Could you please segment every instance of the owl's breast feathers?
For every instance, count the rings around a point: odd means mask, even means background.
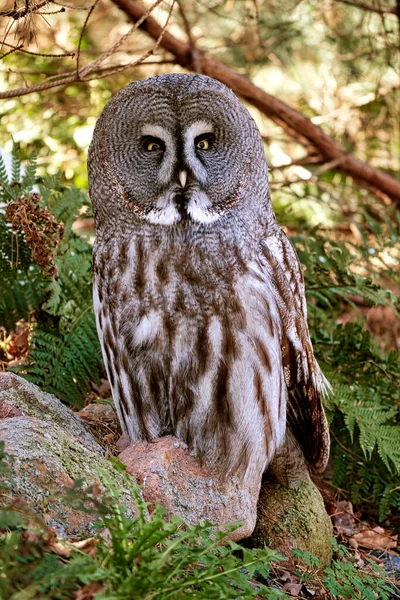
[[[152,439],[171,433],[183,440],[202,457],[229,473],[243,466],[248,470],[262,471],[283,443],[287,422],[303,449],[307,460],[318,469],[326,462],[326,424],[321,402],[324,380],[312,352],[305,315],[304,290],[287,281],[281,240],[263,244],[260,252],[250,259],[233,244],[221,255],[221,244],[216,244],[217,251],[194,244],[185,248],[141,235],[119,243],[98,244],[94,256],[94,299],[97,325],[104,358],[115,402],[123,428],[133,440]],[[284,243],[286,256],[297,257]]]

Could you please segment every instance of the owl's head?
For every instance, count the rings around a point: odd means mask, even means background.
[[[162,226],[197,224],[211,225],[246,204],[251,211],[251,198],[263,198],[268,202],[267,170],[260,133],[248,111],[228,88],[215,80],[201,75],[172,74],[158,76],[132,83],[116,95],[105,107],[97,123],[89,152],[89,186],[96,216],[109,216],[120,211],[134,219]]]

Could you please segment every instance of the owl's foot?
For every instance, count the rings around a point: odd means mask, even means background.
[[[297,488],[302,482],[311,481],[308,465],[304,457],[302,450],[291,432],[287,427],[285,441],[281,448],[275,455],[273,460],[268,467],[268,473],[273,475],[282,486],[289,488]]]

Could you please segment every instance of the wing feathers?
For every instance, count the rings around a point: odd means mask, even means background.
[[[280,228],[276,234],[267,238],[261,245],[261,260],[264,269],[268,270],[272,283],[283,327],[281,347],[282,351],[282,362],[285,380],[288,391],[287,423],[301,447],[307,461],[314,472],[324,472],[329,456],[329,431],[322,403],[323,396],[330,391],[330,386],[322,373],[314,356],[308,330],[306,305],[302,272],[296,253],[291,243]]]

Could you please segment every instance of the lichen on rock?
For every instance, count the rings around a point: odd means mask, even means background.
[[[82,419],[52,394],[42,391],[39,387],[12,373],[6,372],[0,374],[0,418],[11,418],[20,415],[37,418],[59,426],[73,436],[82,444],[90,450],[104,454],[104,450],[95,440],[88,430]]]
[[[313,482],[309,480],[304,481],[294,488],[287,488],[276,482],[265,480],[262,486],[258,502],[256,527],[249,541],[249,545],[256,547],[269,546],[277,550],[284,555],[290,556],[290,550],[297,549],[310,552],[318,558],[321,568],[330,564],[332,557],[332,550],[331,539],[333,535],[332,523],[326,511],[321,494]]]
[[[128,471],[142,486],[141,496],[152,505],[156,502],[164,506],[170,515],[176,515],[191,523],[209,521],[222,528],[241,521],[242,526],[230,535],[230,539],[241,540],[254,532],[249,541],[249,545],[274,548],[287,555],[292,547],[310,551],[318,557],[322,567],[330,562],[332,527],[319,492],[311,481],[305,481],[293,490],[265,479],[257,502],[261,481],[260,475],[246,482],[239,476],[224,478],[217,472],[209,470],[194,457],[183,442],[170,436],[151,442],[138,442],[127,447],[120,456]],[[92,533],[96,515],[77,510],[63,500],[62,493],[72,486],[75,480],[83,479],[86,486],[99,483],[99,473],[104,472],[120,494],[120,502],[127,507],[130,515],[135,515],[135,501],[123,475],[104,457],[104,451],[90,434],[82,420],[52,395],[41,391],[38,387],[11,373],[1,373],[0,378],[0,439],[6,443],[6,452],[14,456],[13,471],[14,480],[9,489],[6,500],[22,498],[61,536],[71,539]]]
[[[126,486],[125,478],[102,455],[89,450],[81,444],[67,431],[56,425],[31,417],[20,416],[0,420],[0,440],[4,441],[7,453],[13,456],[13,478],[6,500],[14,498],[22,498],[39,514],[50,527],[54,527],[60,536],[72,538],[93,533],[93,525],[98,518],[94,511],[92,515],[73,508],[62,499],[62,492],[73,486],[74,481],[84,478],[85,486],[100,484],[100,473],[105,473],[121,494],[121,504],[126,506],[131,517],[135,514],[135,503]]]

